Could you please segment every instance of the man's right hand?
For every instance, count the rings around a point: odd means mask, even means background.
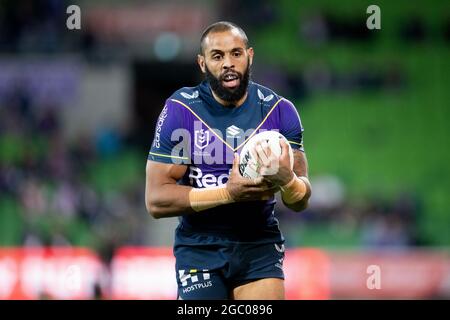
[[[265,178],[261,177],[254,179],[249,179],[245,178],[240,174],[239,169],[239,157],[238,153],[235,153],[233,161],[233,164],[229,179],[226,185],[227,190],[233,199],[233,200],[237,202],[242,201],[253,201],[260,200],[262,201],[270,199],[274,194],[274,193],[278,191],[278,187],[269,185],[264,179]]]

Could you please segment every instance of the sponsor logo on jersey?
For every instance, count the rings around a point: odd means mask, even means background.
[[[180,95],[187,99],[194,99],[199,97],[199,91],[197,90],[195,91],[191,94],[184,92],[179,93],[182,94]]]
[[[183,293],[186,293],[195,290],[212,286],[212,282],[210,279],[210,274],[207,269],[200,270],[194,269],[189,270],[178,270],[179,279],[183,288]]]
[[[263,96],[265,95],[258,89],[257,88],[257,93],[259,98],[265,102],[267,102],[271,101],[274,97],[273,93],[267,96]]]
[[[230,125],[226,130],[226,134],[227,138],[239,138],[241,137],[240,133],[242,133],[242,129],[234,125]]]
[[[204,174],[200,168],[193,166],[189,166],[189,177],[190,185],[195,187],[202,188],[214,187],[223,185],[227,182],[229,177],[229,173],[224,173],[217,176],[211,173]]]
[[[279,245],[275,243],[274,246],[277,252],[281,253],[282,255],[282,257],[277,261],[279,262],[275,263],[275,267],[280,268],[278,269],[283,269],[283,265],[284,257],[285,248],[284,244]]]
[[[158,119],[155,132],[154,145],[156,148],[160,148],[160,133],[165,120],[167,118],[168,112],[167,105],[165,105]]]

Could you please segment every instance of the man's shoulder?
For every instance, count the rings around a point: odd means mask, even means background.
[[[272,89],[258,83],[252,81],[250,84],[250,88],[253,94],[256,95],[257,99],[258,99],[264,102],[275,102],[279,100],[284,98]]]
[[[284,115],[287,117],[293,116],[298,117],[298,112],[296,107],[293,102],[281,95],[276,92],[272,89],[257,83],[251,81],[251,90],[253,95],[253,99],[257,101],[263,105],[266,109],[269,112],[276,107],[277,112]]]
[[[183,87],[175,91],[168,99],[169,101],[176,102],[187,105],[191,105],[193,103],[197,103],[202,101],[200,99],[199,86],[195,86],[193,87]]]

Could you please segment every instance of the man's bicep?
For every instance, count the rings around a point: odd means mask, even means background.
[[[185,165],[169,164],[148,160],[146,167],[146,176],[145,201],[147,210],[153,217],[158,218],[177,216],[184,213],[190,212],[189,192],[192,187],[179,185],[178,186],[177,181],[182,178],[187,168]]]
[[[306,156],[305,152],[298,150],[294,149],[293,152],[294,159],[294,163],[293,170],[297,176],[304,176],[308,177],[308,165]]]
[[[148,185],[160,185],[164,184],[171,183],[175,184],[177,181],[183,177],[187,169],[186,165],[175,164],[171,164],[147,160],[146,171],[146,181]]]

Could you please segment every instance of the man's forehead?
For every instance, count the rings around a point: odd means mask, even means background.
[[[236,29],[225,30],[227,31],[214,32],[210,33],[205,39],[205,51],[220,50],[226,51],[227,50],[231,50],[237,48],[244,48],[245,50],[246,45],[243,37],[241,33]]]

